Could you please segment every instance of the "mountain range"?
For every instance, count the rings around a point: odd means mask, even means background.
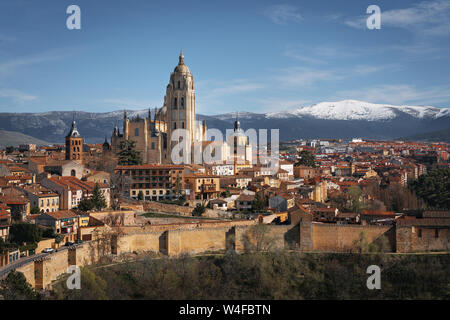
[[[280,140],[284,141],[296,139],[325,138],[349,138],[358,137],[370,139],[392,139],[400,137],[412,136],[438,130],[444,130],[450,128],[450,108],[440,108],[429,106],[399,106],[383,104],[377,104],[354,100],[346,100],[335,102],[323,102],[309,106],[300,107],[290,111],[259,113],[244,112],[223,114],[210,116],[197,114],[197,120],[207,120],[207,128],[216,128],[222,131],[233,128],[234,122],[238,116],[243,129],[253,128],[258,129],[280,129]],[[70,111],[56,111],[41,113],[0,113],[0,130],[15,131],[45,141],[56,143],[63,143],[72,121],[74,113]],[[105,137],[109,139],[115,125],[122,129],[123,110],[103,113],[91,112],[76,112],[75,117],[78,129],[88,143],[99,143],[104,141]],[[147,117],[148,110],[127,110],[128,117]]]

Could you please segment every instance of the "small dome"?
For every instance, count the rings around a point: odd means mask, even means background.
[[[80,135],[76,126],[76,124],[75,120],[73,120],[71,128],[67,136],[68,137],[81,137],[81,135]]]
[[[183,73],[190,73],[190,72],[189,68],[185,65],[184,60],[184,56],[182,50],[181,51],[179,58],[179,62],[177,66],[175,67],[174,72]]]

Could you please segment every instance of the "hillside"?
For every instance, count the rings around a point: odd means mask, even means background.
[[[442,130],[434,131],[433,131],[421,134],[414,135],[402,138],[401,137],[402,140],[411,141],[417,141],[438,142],[446,142],[450,143],[450,128]]]
[[[241,112],[205,116],[197,113],[197,120],[207,120],[207,128],[216,128],[225,133],[226,129],[232,129],[235,120],[238,115],[243,129],[280,129],[280,140],[284,141],[303,138],[348,138],[359,137],[369,139],[392,139],[417,135],[430,132],[430,128],[437,130],[449,129],[450,125],[450,108],[439,108],[427,106],[397,106],[371,103],[353,100],[346,100],[335,102],[324,102],[310,106],[302,107],[289,111],[262,113]],[[73,118],[73,112],[67,111],[56,111],[41,113],[0,113],[0,130],[17,131],[41,140],[63,143]],[[75,117],[78,129],[88,143],[102,143],[106,135],[109,139],[116,124],[122,132],[123,110],[102,113],[90,112],[76,112]],[[132,118],[138,115],[142,117],[148,117],[148,110],[128,111],[128,117]]]
[[[0,148],[4,148],[10,146],[17,146],[21,144],[28,144],[45,145],[49,145],[50,143],[33,137],[19,132],[0,130]]]

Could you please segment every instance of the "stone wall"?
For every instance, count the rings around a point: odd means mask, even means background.
[[[238,226],[234,228],[234,249],[238,252],[244,251],[244,250],[258,247],[258,241],[260,244],[260,249],[264,250],[283,249],[289,249],[299,241],[295,237],[298,233],[295,232],[298,226],[286,225],[265,225],[263,229],[253,228],[250,226]],[[289,237],[290,233],[294,229],[294,236],[294,237]]]
[[[151,201],[141,201],[145,212],[169,213],[185,216],[192,216],[192,212],[194,209],[194,207],[188,206],[182,206],[171,204],[167,204],[159,202]],[[224,212],[219,210],[213,210],[206,207],[205,213],[203,215],[204,217],[215,218],[223,218],[230,217],[231,213]]]
[[[33,287],[35,287],[35,270],[34,263],[32,262],[30,263],[25,265],[21,267],[16,269],[16,271],[23,273],[25,277],[29,284]]]
[[[395,241],[395,233],[393,227],[389,226],[379,226],[345,225],[344,225],[312,223],[313,241],[313,250],[322,251],[345,252],[355,248],[354,242],[360,239],[361,232],[365,233],[369,243],[371,243],[383,236],[386,236],[390,242],[391,248],[393,251],[395,247],[394,239]]]
[[[48,288],[52,281],[56,280],[60,275],[67,272],[68,262],[68,250],[61,250],[45,257],[34,262],[35,266],[35,288],[37,289]]]
[[[436,228],[429,228],[409,226],[398,226],[396,229],[397,252],[439,251],[450,249],[450,229],[446,228],[442,228],[438,229],[438,237],[436,237]],[[422,235],[419,237],[419,229]]]

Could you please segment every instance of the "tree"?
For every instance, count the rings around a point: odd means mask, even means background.
[[[205,213],[206,209],[205,205],[202,203],[203,204],[198,203],[192,212],[192,216],[201,216]]]
[[[252,210],[255,212],[260,212],[264,210],[264,199],[262,199],[259,193],[256,193],[255,199],[253,204],[252,206]]]
[[[362,195],[363,195],[361,188],[358,186],[352,186],[347,189],[346,193],[348,196],[350,202],[350,206],[349,209],[353,212],[358,212],[360,213],[365,206]]]
[[[24,274],[20,272],[12,271],[8,275],[5,279],[0,281],[0,293],[4,298],[6,300],[31,300],[38,299],[39,296],[26,280]]]
[[[39,242],[42,238],[42,231],[36,224],[22,223],[11,224],[9,237],[10,241],[20,245],[24,243],[35,243]]]
[[[95,203],[91,200],[93,199],[87,198],[83,198],[80,202],[78,206],[78,209],[85,212],[89,211],[94,209],[95,205]]]
[[[33,206],[31,210],[30,209],[30,214],[40,214],[40,211],[38,206]]]
[[[243,240],[244,248],[247,252],[252,251],[268,251],[272,249],[275,241],[274,237],[270,235],[270,227],[265,224],[258,224],[250,227],[244,234],[242,240]]]
[[[12,154],[10,153],[14,152],[14,147],[12,146],[7,146],[5,150],[7,154]]]
[[[129,140],[125,140],[120,143],[120,147],[121,151],[119,153],[118,160],[118,164],[121,165],[138,165],[142,164],[142,160],[140,154],[140,152],[135,149],[136,145],[135,141]]]
[[[175,182],[174,189],[176,196],[180,196],[181,194],[182,187],[181,182],[181,180],[178,173],[177,174]]]
[[[142,200],[140,201],[144,200],[144,194],[142,190],[141,189],[138,193],[138,197],[137,195],[138,200]]]
[[[94,206],[97,210],[100,210],[106,207],[106,201],[103,194],[102,193],[98,184],[97,182],[94,187],[92,197],[91,195],[91,200]]]
[[[354,240],[353,243],[354,247],[358,250],[359,253],[367,253],[369,250],[369,244],[366,233],[363,231],[361,231],[358,240]]]
[[[295,164],[295,166],[299,166],[302,165],[315,168],[316,167],[314,155],[309,151],[305,150],[302,150],[299,154],[300,158]]]
[[[417,195],[425,201],[428,206],[433,207],[446,209],[450,209],[450,168],[431,170],[428,174],[422,175],[416,180],[411,182],[409,186]]]

